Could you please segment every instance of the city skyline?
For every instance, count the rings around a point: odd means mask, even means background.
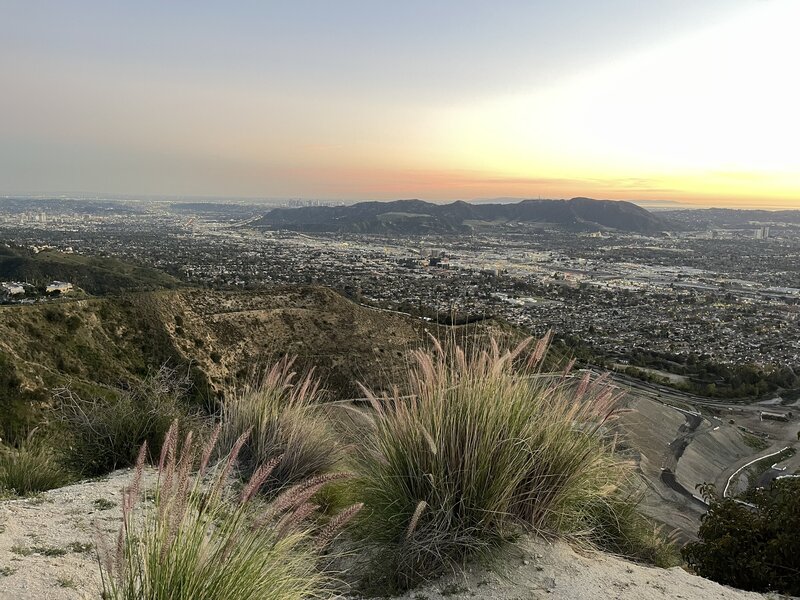
[[[413,197],[438,201],[499,197],[598,198],[669,201],[735,207],[800,208],[799,85],[792,74],[800,43],[792,31],[800,6],[790,0],[714,0],[647,5],[627,0],[598,3],[574,0],[562,3],[435,3],[298,2],[283,6],[248,2],[223,7],[204,2],[114,4],[5,2],[0,27],[0,75],[5,83],[0,105],[0,194],[68,193],[185,196],[296,197],[359,200]]]

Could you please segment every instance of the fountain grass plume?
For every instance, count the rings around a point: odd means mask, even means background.
[[[380,559],[390,568],[393,586],[402,588],[462,565],[468,560],[495,552],[521,532],[578,532],[584,525],[583,509],[594,500],[612,496],[629,474],[631,466],[614,455],[615,440],[606,427],[619,409],[619,398],[603,378],[577,377],[570,371],[553,374],[541,370],[550,340],[549,336],[536,342],[529,338],[511,348],[504,348],[493,338],[485,345],[468,348],[432,340],[432,349],[415,351],[407,382],[408,396],[367,394],[373,408],[372,429],[359,453],[355,488],[366,506],[360,518],[360,532],[367,543],[376,546]]]
[[[222,428],[220,434],[220,449],[228,452],[243,433],[250,431],[246,444],[239,451],[239,470],[244,477],[250,478],[258,467],[275,456],[282,455],[282,459],[262,485],[261,491],[271,494],[284,487],[333,470],[342,458],[341,448],[327,420],[320,412],[324,392],[319,381],[312,370],[299,377],[294,368],[295,358],[283,358],[275,363],[258,378],[254,378],[242,387],[230,390],[222,409]]]
[[[201,598],[209,600],[249,599],[290,600],[330,597],[330,579],[318,569],[319,552],[335,534],[361,507],[355,506],[343,511],[320,530],[315,521],[318,512],[309,499],[334,476],[301,482],[294,490],[287,490],[273,503],[264,502],[255,492],[284,459],[279,456],[256,468],[253,479],[236,494],[230,477],[250,433],[241,434],[229,453],[211,467],[205,458],[213,453],[214,435],[199,450],[190,432],[180,444],[175,422],[166,437],[151,503],[143,495],[147,447],[141,446],[132,482],[123,492],[123,521],[116,550],[107,553],[101,563],[104,597],[113,600],[187,600]],[[192,470],[200,455],[201,472]]]

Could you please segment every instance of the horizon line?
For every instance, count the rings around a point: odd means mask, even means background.
[[[568,197],[518,196],[484,196],[472,198],[428,199],[421,197],[373,198],[362,199],[339,197],[291,196],[270,196],[195,194],[122,193],[70,192],[0,192],[0,198],[7,199],[36,200],[92,200],[133,201],[140,200],[176,202],[197,201],[261,202],[298,201],[338,202],[351,205],[368,202],[392,202],[406,200],[417,200],[434,204],[451,204],[456,202],[505,204],[533,200],[543,200],[566,201],[577,198],[584,198],[601,201],[628,202],[644,208],[663,209],[671,208],[700,210],[709,209],[781,211],[800,211],[800,206],[779,203],[763,205],[744,202],[733,204],[685,200],[639,198],[635,199],[603,198],[580,195]]]

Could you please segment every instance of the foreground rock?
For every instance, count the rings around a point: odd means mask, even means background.
[[[115,543],[121,516],[120,489],[130,481],[130,471],[119,471],[102,480],[86,482],[45,493],[34,499],[8,500],[0,502],[0,598],[12,600],[100,598],[101,587],[96,548]],[[501,575],[481,569],[435,582],[400,598],[422,600],[492,598],[508,600],[532,600],[537,598],[578,599],[662,600],[670,598],[743,600],[765,598],[761,595],[735,590],[689,574],[678,568],[668,570],[644,567],[600,553],[579,554],[563,542],[552,543],[538,540],[527,543],[518,556],[510,557]]]

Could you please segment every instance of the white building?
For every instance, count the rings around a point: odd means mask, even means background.
[[[0,291],[7,296],[20,295],[24,294],[25,290],[22,284],[15,282],[2,282],[0,285]]]
[[[46,293],[51,293],[58,292],[64,294],[69,292],[73,290],[73,286],[71,283],[58,281],[52,281],[46,288]]]

